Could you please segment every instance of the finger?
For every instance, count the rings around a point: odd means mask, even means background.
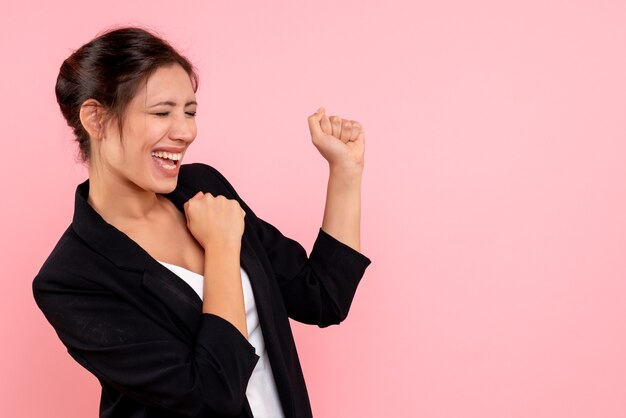
[[[342,121],[340,117],[336,116],[330,116],[330,120],[332,128],[332,135],[336,137],[336,138],[340,138],[341,132]]]
[[[340,139],[342,142],[346,143],[350,140],[352,128],[352,121],[344,119],[343,118]]]
[[[323,132],[328,135],[332,135],[332,126],[329,117],[325,114],[324,114],[321,121],[321,127]]]
[[[185,217],[187,221],[188,224],[189,220],[189,201],[188,201],[183,205]]]
[[[365,142],[364,139],[365,132],[364,129],[361,129],[360,133],[358,135],[357,140],[358,140],[364,143]]]
[[[186,209],[188,206],[191,200],[197,197],[199,196],[197,195],[202,195],[202,193],[203,192],[199,191],[198,192],[184,203],[183,207]]]
[[[355,141],[360,133],[360,132],[362,128],[360,124],[358,122],[354,121],[353,120],[351,135],[349,141]]]
[[[323,132],[321,128],[320,121],[325,111],[323,107],[320,107],[317,111],[308,117],[308,124],[312,135],[318,135],[316,136],[322,135]]]

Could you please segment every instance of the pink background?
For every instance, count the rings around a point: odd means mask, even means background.
[[[328,167],[310,141],[306,117],[322,104],[330,113],[360,121],[366,129],[366,167],[363,180],[362,252],[374,260],[359,288],[348,319],[338,327],[323,329],[292,323],[316,417],[532,418],[625,417],[626,413],[626,2],[620,1],[314,1],[227,2],[116,1],[96,2],[22,0],[3,3],[0,31],[2,58],[0,115],[3,133],[2,276],[0,292],[1,349],[0,408],[7,417],[96,417],[99,399],[99,382],[71,359],[32,299],[31,281],[72,217],[74,188],[87,177],[85,168],[75,163],[76,147],[56,105],[53,91],[59,65],[72,51],[112,24],[136,24],[154,28],[189,55],[200,71],[198,135],[186,162],[205,161],[222,171],[256,213],[310,250],[323,214]]]

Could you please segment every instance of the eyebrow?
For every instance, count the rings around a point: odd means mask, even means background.
[[[172,101],[162,101],[147,107],[150,108],[162,105],[175,106],[176,106],[176,103]],[[185,107],[192,105],[197,105],[197,102],[195,101],[191,101],[186,103],[185,102]]]

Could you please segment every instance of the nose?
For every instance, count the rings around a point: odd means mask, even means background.
[[[195,139],[197,131],[195,120],[195,118],[189,116],[184,112],[180,114],[173,118],[172,126],[171,126],[169,135],[172,140],[181,140],[187,142],[191,142]]]

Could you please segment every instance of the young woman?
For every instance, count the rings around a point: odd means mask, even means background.
[[[358,122],[326,115],[322,108],[307,118],[313,143],[329,164],[330,172],[324,219],[309,257],[302,246],[254,214],[219,171],[207,164],[182,164],[187,149],[197,137],[195,120],[197,77],[192,65],[164,40],[140,28],[121,28],[102,34],[79,49],[62,63],[55,90],[62,113],[77,139],[83,161],[88,164],[89,178],[77,186],[73,219],[33,281],[34,298],[70,354],[79,363],[97,377],[102,386],[100,417],[311,417],[311,408],[288,318],[322,327],[340,323],[346,317],[358,284],[371,260],[359,252],[360,185],[364,162],[364,131]]]

